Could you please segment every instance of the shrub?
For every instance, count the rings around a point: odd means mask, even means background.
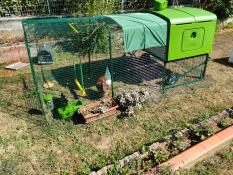
[[[232,14],[233,16],[233,0],[202,0],[201,5],[203,8],[208,10],[214,13],[218,16],[219,19],[225,19],[231,16]]]
[[[49,8],[47,2],[48,1],[40,0],[3,0],[5,1],[0,1],[0,16],[17,15],[24,16],[31,15],[35,16],[40,15],[38,16],[51,14],[54,15],[61,15],[66,14],[64,15],[79,16],[88,16],[101,15],[108,14],[112,13],[118,9],[118,0],[108,0],[110,1],[102,0],[49,0]]]

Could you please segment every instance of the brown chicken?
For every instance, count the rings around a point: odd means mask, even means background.
[[[98,79],[97,84],[96,82],[96,87],[98,91],[99,91],[102,96],[104,96],[106,92],[110,89],[111,89],[111,86],[107,84],[107,81],[104,75],[101,75]]]

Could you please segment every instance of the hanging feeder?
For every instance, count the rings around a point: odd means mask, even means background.
[[[39,47],[39,50],[37,56],[38,60],[38,64],[52,64],[53,62],[53,51],[52,47],[46,44],[42,45],[44,46]]]

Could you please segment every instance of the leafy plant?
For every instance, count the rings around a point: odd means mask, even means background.
[[[71,118],[78,109],[82,106],[83,106],[83,102],[82,101],[79,101],[75,102],[68,102],[68,103],[65,107],[59,108],[58,107],[58,112],[60,116],[63,120],[67,120]]]
[[[121,164],[115,164],[114,166],[108,169],[107,175],[115,175],[128,174],[129,170],[129,168],[127,167],[122,168],[120,165]]]
[[[43,99],[45,103],[48,108],[48,109],[52,111],[54,108],[53,98],[53,94],[51,93],[46,93],[43,97]]]
[[[159,169],[159,174],[164,175],[170,175],[174,174],[173,170],[169,167],[161,167],[160,171]]]
[[[143,154],[149,151],[149,147],[144,145],[141,149],[140,153],[141,152]]]
[[[208,137],[212,135],[213,133],[213,131],[209,126],[205,125],[198,125],[188,124],[188,129],[192,130],[191,131],[191,136],[193,137],[194,141],[198,141],[203,140]]]
[[[178,141],[174,141],[170,142],[169,146],[171,150],[171,151],[175,152],[173,151],[177,151],[178,153],[185,150],[187,147],[188,146],[186,146],[183,144],[182,144],[181,140],[176,140]]]
[[[169,156],[165,149],[161,148],[157,150],[153,152],[152,151],[154,161],[158,164],[162,164],[160,163],[164,162],[169,159]]]
[[[45,102],[46,103],[50,101],[52,101],[53,97],[54,96],[50,93],[48,93],[44,95],[43,98]]]
[[[224,119],[222,120],[219,122],[218,121],[218,126],[221,128],[226,128],[231,125],[231,123],[225,119],[224,121]]]
[[[225,19],[231,16],[232,14],[233,16],[233,1],[231,0],[202,0],[201,3],[201,7],[203,7],[203,8],[213,12],[217,15],[219,19]]]

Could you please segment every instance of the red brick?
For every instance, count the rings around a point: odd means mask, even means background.
[[[215,135],[211,137],[204,141],[200,143],[207,151],[211,151],[211,150],[215,149],[223,143],[221,139]]]
[[[229,127],[233,128],[233,124],[232,126]]]
[[[185,163],[185,165],[187,165],[194,161],[198,160],[199,159],[208,152],[207,151],[200,143],[192,147],[186,151],[182,153],[183,155],[187,160]]]
[[[166,162],[160,165],[160,167],[166,166],[164,167],[169,167],[174,170],[178,170],[179,169],[183,166],[184,166],[185,162],[187,161],[185,157],[183,156],[181,155],[183,154],[180,154],[172,158]]]
[[[221,142],[226,142],[231,140],[232,138],[233,140],[233,128],[231,127],[229,127],[220,132],[215,135],[223,141]]]

